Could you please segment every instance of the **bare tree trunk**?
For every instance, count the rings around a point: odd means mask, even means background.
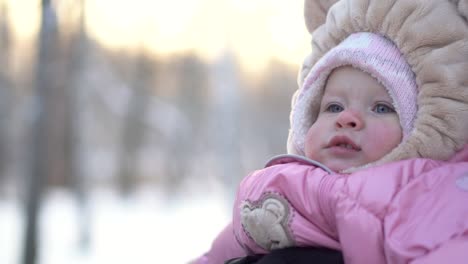
[[[50,0],[42,0],[42,16],[39,40],[38,54],[36,74],[36,91],[33,110],[35,115],[32,126],[32,147],[30,161],[31,161],[28,185],[26,213],[27,219],[24,241],[23,264],[36,264],[39,239],[38,220],[38,216],[44,183],[50,170],[49,151],[48,123],[48,109],[51,83],[54,77],[54,73],[52,65],[53,61],[53,54],[56,47],[56,41],[57,23],[55,13],[51,4]]]
[[[8,15],[8,10],[6,6],[5,2],[1,2],[0,7],[0,45],[1,50],[0,57],[3,63],[2,64],[1,71],[2,75],[8,67],[8,64],[4,66],[4,62],[9,63],[9,58],[10,36],[10,26],[9,26],[7,17]]]
[[[71,56],[68,67],[69,81],[65,91],[66,108],[65,129],[65,151],[68,157],[65,161],[65,169],[69,176],[71,188],[76,200],[79,219],[79,242],[79,246],[82,250],[89,248],[90,238],[90,219],[86,191],[87,184],[83,168],[83,160],[84,156],[82,146],[82,141],[81,128],[82,120],[79,107],[82,96],[81,91],[82,82],[81,78],[84,68],[84,64],[83,60],[86,55],[87,45],[87,36],[84,25],[84,17],[85,19],[84,8],[85,0],[78,0],[79,18],[78,31],[72,35],[71,43],[71,49],[70,47]]]
[[[240,102],[238,74],[234,58],[228,49],[215,65],[212,70],[214,95],[213,116],[213,131],[218,131],[214,137],[215,146],[222,169],[220,174],[227,191],[231,194],[227,197],[235,197],[235,188],[239,180],[242,177],[241,172],[240,151],[239,140],[240,142],[239,122]],[[227,202],[232,203],[233,199]]]
[[[151,65],[144,53],[140,53],[136,63],[133,85],[133,93],[129,101],[127,109],[127,114],[123,126],[120,154],[120,166],[118,178],[120,189],[122,195],[128,195],[135,185],[135,175],[137,172],[137,157],[144,134],[144,127],[142,121],[142,117],[146,114],[149,98],[147,80],[150,74]]]
[[[0,123],[7,123],[8,117],[11,111],[11,103],[12,97],[11,93],[12,87],[9,71],[10,67],[10,61],[9,57],[10,51],[10,27],[7,20],[7,10],[5,2],[2,2],[0,6],[0,61],[2,62],[0,66]],[[8,132],[9,126],[2,126],[0,129],[0,181],[3,181],[10,156],[8,151],[6,151],[9,147]]]

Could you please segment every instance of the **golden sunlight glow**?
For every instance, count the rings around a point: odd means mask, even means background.
[[[128,47],[143,47],[160,55],[165,55],[189,51],[193,51],[208,60],[214,60],[227,50],[231,50],[240,60],[241,64],[251,70],[260,69],[272,58],[278,59],[291,64],[299,64],[308,50],[309,37],[303,24],[302,1],[270,0],[223,0],[135,0],[131,1],[97,0],[88,2],[86,7],[88,31],[94,38],[108,46],[117,48]]]
[[[11,25],[14,27],[15,34],[17,38],[25,40],[33,38],[38,31],[40,23],[40,16],[39,12],[40,2],[37,0],[8,0],[6,6]]]
[[[191,51],[196,53],[206,60],[214,60],[228,50],[240,59],[240,63],[249,70],[260,70],[270,59],[277,59],[293,65],[299,65],[309,49],[309,38],[303,22],[303,1],[270,0],[118,0],[87,0],[85,9],[86,17],[86,29],[92,38],[110,48],[142,48],[162,56]],[[34,35],[38,29],[40,0],[8,0],[11,19],[17,35],[22,37]]]
[[[2,10],[7,18],[6,20],[9,24],[11,32],[10,40],[10,48],[8,53],[9,65],[9,71],[15,75],[19,73],[26,67],[31,67],[30,62],[35,54],[35,40],[40,24],[40,14],[39,9],[40,5],[38,0],[0,0]]]

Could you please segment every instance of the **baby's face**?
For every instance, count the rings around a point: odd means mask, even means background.
[[[383,86],[372,76],[362,71],[349,66],[345,66],[336,69],[331,73],[326,84],[317,120],[309,129],[306,136],[305,151],[306,156],[322,163],[332,170],[337,172],[346,169],[363,165],[378,160],[388,153],[402,141],[402,131],[397,114],[394,109],[391,98]]]

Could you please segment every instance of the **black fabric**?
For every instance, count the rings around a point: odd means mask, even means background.
[[[225,262],[225,264],[251,264],[258,263],[258,261],[262,259],[264,255],[254,255],[252,256],[248,256],[241,258],[232,259]]]
[[[324,248],[310,248],[294,247],[292,248],[288,248],[276,250],[268,254],[264,255],[257,255],[240,258],[227,261],[225,264],[344,264],[342,252]]]

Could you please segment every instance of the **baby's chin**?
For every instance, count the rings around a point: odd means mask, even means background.
[[[368,162],[364,162],[346,161],[332,161],[328,162],[323,162],[324,165],[334,172],[339,173],[344,171],[348,171],[350,169],[360,167],[365,165],[369,163]]]
[[[353,157],[339,157],[327,154],[323,155],[314,155],[318,152],[313,152],[307,153],[306,151],[306,157],[313,160],[317,161],[325,166],[334,172],[339,173],[343,173],[341,172],[348,173],[345,171],[349,171],[349,169],[362,167],[375,161],[364,155],[357,155]]]

